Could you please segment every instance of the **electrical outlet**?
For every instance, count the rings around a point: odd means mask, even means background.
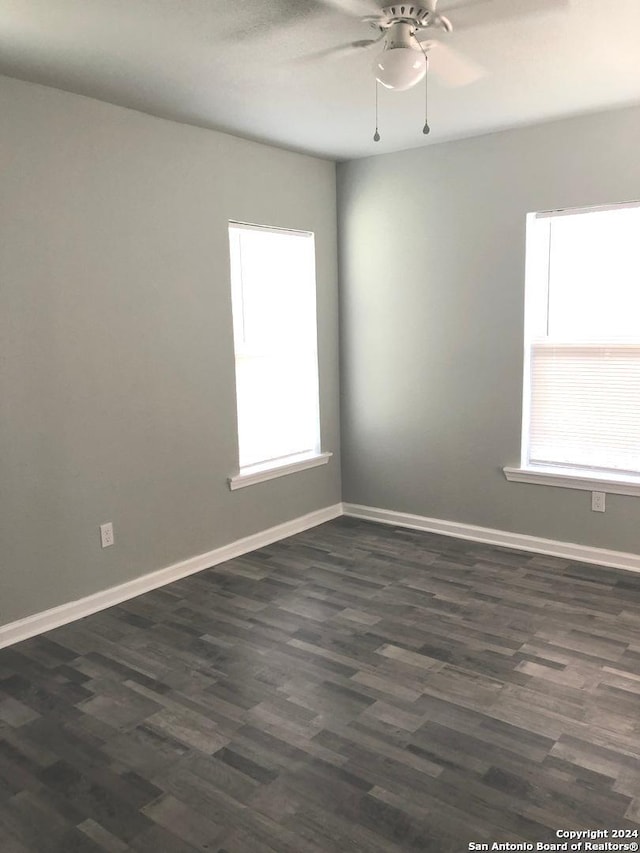
[[[599,512],[605,512],[605,492],[592,491],[592,511]]]
[[[113,522],[108,522],[100,525],[100,532],[102,549],[108,547],[114,544],[114,537]]]

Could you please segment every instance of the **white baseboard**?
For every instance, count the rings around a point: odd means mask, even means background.
[[[473,541],[559,557],[575,561],[640,572],[640,555],[564,542],[439,519],[348,503],[343,503],[343,511],[346,516],[392,525],[420,530]]]
[[[640,572],[640,555],[580,545],[439,519],[348,503],[338,503],[236,541],[229,544],[119,585],[4,625],[0,627],[0,649],[84,617],[213,566],[299,533],[342,515],[402,527],[420,530],[473,541],[559,557],[575,561]]]
[[[299,533],[342,515],[342,504],[339,503],[305,515],[210,551],[80,599],[32,615],[0,627],[0,649],[84,617],[213,566]]]

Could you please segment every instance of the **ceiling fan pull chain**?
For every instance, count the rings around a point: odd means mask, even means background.
[[[430,128],[428,122],[428,89],[429,67],[429,62],[427,52],[423,49],[425,60],[426,69],[425,78],[425,123],[423,129],[423,134],[428,135],[430,132]]]
[[[373,138],[373,142],[379,142],[381,138],[378,129],[378,81],[376,78],[375,83],[375,132]]]

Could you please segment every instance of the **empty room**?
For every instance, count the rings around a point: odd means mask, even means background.
[[[640,3],[631,0],[438,0],[387,6],[376,0],[0,0],[0,853],[461,853],[465,851],[638,851],[640,827]]]

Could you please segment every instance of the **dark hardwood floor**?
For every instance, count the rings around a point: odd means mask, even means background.
[[[407,530],[343,518],[0,652],[0,853],[193,853],[285,853],[425,851],[440,853],[468,850],[470,842],[555,840],[560,829],[640,829],[640,576]]]

